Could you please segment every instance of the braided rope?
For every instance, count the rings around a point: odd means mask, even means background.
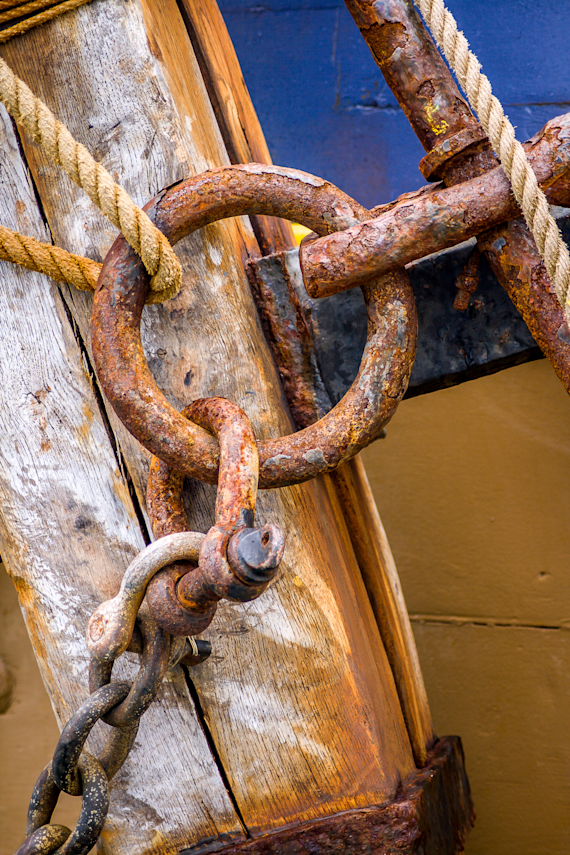
[[[46,9],[46,7],[53,7],[55,4],[55,0],[28,0],[30,1],[14,6],[13,1],[9,7],[0,5],[0,24],[4,23],[15,18],[22,17],[29,14]]]
[[[65,0],[65,2],[58,4],[29,18],[1,31],[0,32],[0,43],[3,43],[14,37],[22,34],[33,28],[49,21],[68,11],[80,7],[91,0]],[[35,11],[37,9],[42,9],[51,4],[52,0],[32,0],[32,2],[20,5],[13,10],[14,14],[6,13],[0,17],[1,22]],[[0,8],[5,8],[5,5],[0,5]]]
[[[545,263],[548,274],[555,288],[558,299],[565,313],[566,321],[570,328],[570,255],[554,219],[550,213],[547,200],[539,185],[521,144],[516,140],[513,126],[505,115],[501,104],[493,94],[489,80],[482,72],[480,62],[470,50],[465,36],[460,32],[453,16],[446,8],[442,0],[414,0],[421,12],[437,43],[450,64],[485,130],[506,174],[511,182],[514,194]]]
[[[26,0],[0,0],[0,11],[2,10],[11,9],[15,7],[20,7],[25,4]],[[47,6],[47,0],[46,1]]]
[[[151,222],[145,213],[133,203],[126,191],[115,183],[107,171],[93,159],[87,149],[75,140],[65,126],[58,121],[46,105],[32,93],[25,83],[18,78],[4,61],[0,59],[0,98],[16,122],[23,127],[34,141],[42,147],[50,158],[63,168],[71,179],[84,190],[94,203],[123,234],[129,243],[141,258],[151,278],[151,290],[147,302],[158,302],[168,299],[178,293],[181,283],[181,270],[180,265],[168,240]]]
[[[95,290],[98,278],[102,265],[90,259],[70,253],[56,246],[41,242],[33,238],[13,231],[0,225],[0,259],[43,273],[56,280],[65,282],[81,290]]]

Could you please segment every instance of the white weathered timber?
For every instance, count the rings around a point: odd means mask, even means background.
[[[233,792],[249,830],[255,834],[283,824],[391,799],[401,779],[413,770],[412,755],[394,683],[336,497],[328,479],[259,495],[259,519],[278,521],[288,532],[282,579],[256,602],[245,606],[223,605],[208,634],[215,648],[211,659],[193,671],[204,713]],[[96,0],[88,5],[7,45],[2,51],[12,66],[120,181],[139,203],[182,175],[228,162],[175,0],[156,3]],[[291,431],[272,361],[261,332],[241,262],[252,238],[244,225],[232,220],[185,240],[178,248],[184,271],[184,289],[174,301],[145,310],[145,350],[160,385],[179,408],[198,397],[217,394],[232,399],[247,411],[260,438]],[[100,257],[110,245],[114,232],[60,171],[46,163],[37,148],[25,147],[55,242],[73,251]],[[124,460],[141,496],[148,463],[138,444],[116,429]],[[162,758],[172,791],[180,785],[179,768],[171,768],[171,752],[181,752],[179,739],[163,746]],[[203,498],[192,509],[192,528],[205,528],[212,490],[199,490]],[[73,311],[86,338],[85,297],[73,298]],[[184,773],[189,781],[195,777],[191,764]]]
[[[87,696],[88,653],[84,639],[86,621],[97,603],[115,593],[123,571],[144,544],[126,484],[116,460],[81,355],[56,286],[45,277],[3,262],[0,266],[0,551],[15,583],[46,687],[61,726]],[[240,834],[241,829],[200,726],[180,669],[175,669],[142,724],[136,747],[115,780],[104,846],[109,852],[170,851],[222,832]],[[48,237],[8,118],[3,108],[0,113],[0,215],[4,224],[46,241]],[[95,751],[102,746],[107,726],[98,724],[91,743]],[[37,757],[38,774],[51,757]],[[127,669],[118,666],[117,673],[135,673],[133,663]],[[169,751],[168,772],[165,776],[164,754]],[[175,790],[171,787],[169,777],[179,781]],[[25,811],[20,818],[24,835]]]

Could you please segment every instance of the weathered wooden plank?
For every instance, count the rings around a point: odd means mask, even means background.
[[[354,550],[393,673],[417,764],[423,767],[429,749],[435,740],[435,733],[415,643],[395,562],[371,490],[361,457],[357,456],[332,474],[332,478],[343,509]]]
[[[434,733],[412,634],[394,563],[361,462],[354,459],[332,476],[352,542],[395,679],[416,762],[422,765],[434,737]],[[245,86],[237,58],[215,0],[194,4],[183,0],[181,8],[232,162],[252,161],[271,163],[269,152],[254,109]],[[254,228],[264,252],[275,252],[285,237],[285,244],[292,242],[292,234],[288,223],[270,218],[258,218]],[[284,336],[289,324],[299,323],[283,274],[278,297],[273,305],[272,314],[288,311],[287,317],[274,320],[281,323]],[[313,415],[318,419],[331,405],[320,383],[318,392],[314,390],[315,402],[322,398]],[[254,263],[261,276],[268,271],[273,259]],[[273,223],[279,223],[281,241],[275,238]],[[281,371],[280,357],[274,349],[274,357]],[[312,383],[319,383],[318,378],[312,376]]]
[[[199,3],[182,0],[180,6],[205,83],[224,141],[225,146],[232,163],[245,163],[249,162],[268,163],[272,162],[262,130],[242,75],[238,60],[224,21],[215,0],[203,0]],[[252,223],[263,254],[289,249],[296,244],[290,224],[277,218],[254,217]]]
[[[297,251],[288,251],[260,259],[250,266],[262,315],[266,324],[275,359],[282,376],[293,377],[293,382],[285,381],[285,389],[292,399],[292,412],[300,427],[315,422],[332,408],[331,398],[327,393],[339,364],[347,365],[347,353],[357,355],[360,336],[354,336],[344,312],[331,313],[329,304],[327,316],[331,322],[323,343],[315,333],[315,316],[322,302],[309,299],[302,282]],[[394,676],[416,762],[421,767],[434,738],[434,731],[411,630],[393,558],[360,460],[356,457],[331,474],[356,556]],[[334,334],[337,345],[336,352],[326,361],[322,359],[322,351],[330,346]],[[305,355],[305,346],[314,348],[310,361]],[[357,370],[354,358],[349,364],[355,375]],[[346,298],[340,304],[346,306]]]
[[[392,676],[331,483],[323,479],[307,485],[260,495],[259,519],[279,520],[289,537],[282,578],[262,599],[246,606],[223,605],[209,634],[215,647],[212,658],[192,672],[204,714],[244,821],[253,835],[283,824],[390,799],[399,784],[413,769],[412,756]],[[169,0],[160,5],[96,0],[72,16],[32,32],[4,49],[14,67],[140,202],[185,172],[227,162],[178,8]],[[159,383],[179,407],[200,395],[223,394],[247,410],[260,437],[292,429],[241,265],[246,243],[243,226],[233,223],[210,228],[180,245],[185,281],[182,294],[167,305],[146,310],[145,345]],[[58,243],[82,253],[105,251],[112,230],[80,200],[80,194],[33,149],[26,147],[50,227]],[[146,456],[117,430],[125,462],[140,492],[146,469]],[[203,490],[204,502],[190,511],[193,527],[202,526],[210,492]],[[86,338],[85,319],[76,300],[72,307]]]
[[[93,608],[115,591],[125,566],[144,545],[137,517],[105,427],[86,367],[57,288],[40,275],[2,263],[0,281],[0,492],[0,551],[15,583],[46,687],[61,725],[87,696],[88,653],[84,641],[85,624]],[[115,852],[130,851],[141,845],[148,852],[163,851],[167,840],[170,852],[193,841],[224,832],[240,835],[242,831],[193,708],[180,668],[167,680],[159,699],[142,722],[137,746],[116,779],[103,847]],[[1,108],[1,158],[0,207],[4,224],[45,240],[48,236],[8,116]],[[179,785],[174,792],[164,777],[163,753],[176,740],[177,747],[168,764]],[[105,726],[99,725],[91,744],[98,750],[106,739]],[[118,673],[134,674],[133,664],[118,667]],[[37,774],[50,757],[38,758]],[[192,781],[184,772],[192,767]]]

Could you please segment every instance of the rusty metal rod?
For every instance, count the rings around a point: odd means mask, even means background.
[[[429,181],[441,177],[447,186],[475,177],[492,168],[498,161],[485,143],[483,130],[460,95],[454,80],[432,38],[410,0],[344,0],[392,91],[402,107],[413,129],[428,153],[420,163],[420,170]],[[555,296],[538,249],[526,225],[512,223],[483,236],[478,242],[499,282],[505,289],[565,387],[570,391],[570,341],[562,310]]]
[[[341,232],[319,238],[306,238],[300,246],[300,262],[306,288],[311,297],[322,297],[366,283],[376,276],[434,252],[454,245],[489,228],[520,215],[520,210],[512,193],[508,179],[501,168],[497,167],[472,180],[448,188],[425,193],[404,200],[373,220],[359,224]],[[541,185],[551,203],[561,205],[570,204],[570,113],[547,122],[540,133],[525,144],[525,149]]]
[[[384,77],[428,155],[420,162],[420,169],[427,180],[443,179],[447,186],[472,178],[497,165],[484,130],[461,95],[449,70],[419,15],[409,0],[344,0]]]

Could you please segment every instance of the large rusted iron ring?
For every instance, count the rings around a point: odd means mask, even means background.
[[[272,488],[301,482],[336,468],[372,442],[390,419],[405,392],[414,359],[417,328],[415,305],[407,274],[403,270],[385,275],[382,280],[363,287],[368,313],[368,337],[358,376],[344,398],[319,422],[291,435],[258,443],[260,467],[259,487]],[[99,379],[118,416],[144,446],[176,470],[209,483],[216,483],[219,461],[218,443],[208,432],[186,420],[167,400],[153,379],[145,359],[140,338],[140,320],[150,283],[141,261],[122,236],[116,240],[104,262],[93,307],[92,324],[93,353]],[[250,163],[214,170],[180,183],[158,195],[144,207],[149,217],[173,244],[203,226],[226,217],[258,214],[276,216],[299,222],[323,236],[370,219],[372,214],[328,182],[299,171]]]

